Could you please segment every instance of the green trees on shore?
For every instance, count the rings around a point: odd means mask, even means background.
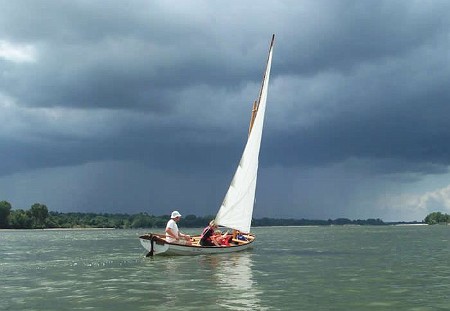
[[[36,203],[31,206],[30,210],[25,211],[21,209],[13,210],[11,204],[6,201],[0,201],[0,228],[28,229],[31,228],[36,229],[47,228],[49,225],[48,220],[49,216],[49,212],[47,206],[42,204]]]
[[[442,212],[433,212],[429,214],[428,214],[424,220],[424,222],[430,225],[437,224],[446,224],[450,223],[450,215],[441,213]]]
[[[0,229],[32,229],[55,228],[160,228],[164,228],[170,216],[168,215],[155,216],[144,213],[140,213],[132,215],[127,214],[89,213],[64,213],[49,211],[46,205],[38,203],[33,204],[29,210],[17,209],[13,209],[10,203],[6,201],[0,201]],[[322,220],[261,218],[252,220],[252,226],[256,227],[261,226],[301,226],[312,225],[316,226],[327,225],[377,225],[404,224],[405,222],[388,223],[384,222],[380,219],[352,220],[345,218]],[[187,215],[180,220],[180,226],[186,228],[197,228],[206,226],[214,216],[210,215],[204,216]],[[433,212],[426,216],[424,223],[429,224],[450,223],[450,215],[439,212]]]
[[[154,228],[164,228],[170,216],[169,215],[155,216],[146,213],[142,213],[131,215],[127,214],[91,213],[64,213],[49,211],[46,205],[38,203],[33,204],[29,210],[17,209],[13,209],[10,203],[6,201],[0,201],[0,229],[33,229],[56,228]],[[184,227],[199,227],[206,226],[213,217],[213,216],[198,217],[194,215],[188,215],[180,220],[180,225]]]
[[[1,201],[0,204],[0,228],[7,228],[9,224],[9,219],[11,211],[11,205],[9,202],[5,201]]]

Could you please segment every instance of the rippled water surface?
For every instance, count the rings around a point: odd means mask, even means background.
[[[450,226],[384,226],[380,227],[310,227],[256,228],[257,242],[252,250],[232,254],[189,257],[164,257],[144,258],[145,253],[138,240],[142,230],[102,230],[0,231],[0,310],[246,310],[450,310]],[[199,229],[186,232],[198,233]]]

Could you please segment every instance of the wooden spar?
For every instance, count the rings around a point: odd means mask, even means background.
[[[256,100],[253,104],[252,112],[250,121],[249,130],[249,136],[251,131],[251,130],[253,126],[254,120],[255,120],[259,105],[259,104]]]
[[[267,68],[268,63],[270,55],[270,50],[271,52],[273,45],[275,36],[273,33],[269,49],[269,52],[266,63],[266,69],[264,72],[264,74],[260,90],[258,98],[259,99],[255,101],[253,105],[251,118],[249,128],[249,136],[253,125],[254,121],[256,117],[258,109],[259,109],[259,105],[261,98],[266,76]]]

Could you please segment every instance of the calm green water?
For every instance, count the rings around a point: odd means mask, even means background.
[[[144,251],[136,237],[145,231],[129,230],[72,231],[0,231],[0,310],[241,310],[450,310],[450,226],[406,226],[402,227],[312,227],[256,228],[257,242],[253,250],[233,254],[190,257],[166,257],[144,258]]]

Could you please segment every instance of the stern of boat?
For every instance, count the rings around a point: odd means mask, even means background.
[[[169,244],[160,236],[162,235],[154,234],[149,234],[142,235],[139,237],[141,245],[142,245],[148,252],[147,256],[151,256],[159,254],[166,252],[169,248]]]

